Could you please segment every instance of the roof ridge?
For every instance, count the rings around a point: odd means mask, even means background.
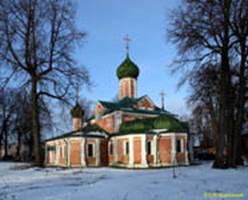
[[[112,101],[98,100],[98,102],[106,103],[117,104],[121,102],[126,99],[135,100],[140,100],[145,97],[148,96],[146,97],[150,97],[146,94],[144,95],[143,95],[139,97],[125,97],[121,99],[116,102]]]
[[[98,102],[108,103],[112,103],[114,102],[108,101],[98,100]]]

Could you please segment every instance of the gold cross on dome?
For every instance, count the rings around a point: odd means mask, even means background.
[[[129,51],[129,43],[131,40],[128,35],[128,33],[124,38],[124,40],[126,44],[126,52],[128,55]]]

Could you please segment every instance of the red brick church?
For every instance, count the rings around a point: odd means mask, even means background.
[[[139,74],[139,68],[130,58],[127,45],[127,51],[126,58],[117,69],[117,76],[119,80],[119,100],[116,102],[98,101],[96,105],[94,117],[86,122],[82,122],[84,112],[78,102],[71,111],[73,128],[71,132],[45,141],[45,161],[48,166],[80,167],[97,166],[115,166],[131,168],[143,168],[167,166],[180,165],[188,165],[188,139],[187,128],[184,123],[178,120],[175,115],[155,105],[148,95],[137,97],[137,82]]]

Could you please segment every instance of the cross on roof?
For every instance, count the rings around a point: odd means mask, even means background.
[[[124,37],[124,41],[126,42],[126,51],[128,55],[129,52],[129,43],[131,40],[128,35],[128,34]]]
[[[164,93],[163,89],[160,94],[161,98],[161,107],[163,111],[164,109],[164,98],[166,95],[166,93]]]
[[[162,90],[160,94],[161,98],[162,97],[166,96],[166,93]]]

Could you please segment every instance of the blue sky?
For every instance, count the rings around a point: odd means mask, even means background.
[[[170,20],[168,16],[171,9],[176,8],[179,4],[179,0],[127,0],[123,1],[119,0],[93,0],[89,1],[73,0],[78,2],[77,19],[77,23],[79,27],[87,32],[87,37],[85,42],[82,47],[76,50],[76,58],[79,63],[87,67],[95,86],[89,91],[85,88],[81,88],[81,96],[95,101],[100,100],[112,100],[118,93],[118,80],[116,76],[116,69],[125,57],[125,44],[123,38],[128,33],[131,39],[130,48],[130,58],[139,66],[140,72],[138,80],[138,96],[148,94],[158,106],[160,103],[160,98],[159,93],[163,90],[167,95],[165,99],[166,109],[177,114],[182,115],[188,112],[185,103],[187,95],[187,86],[177,91],[177,84],[179,80],[179,76],[171,75],[169,65],[176,56],[176,48],[166,40],[166,28]]]

